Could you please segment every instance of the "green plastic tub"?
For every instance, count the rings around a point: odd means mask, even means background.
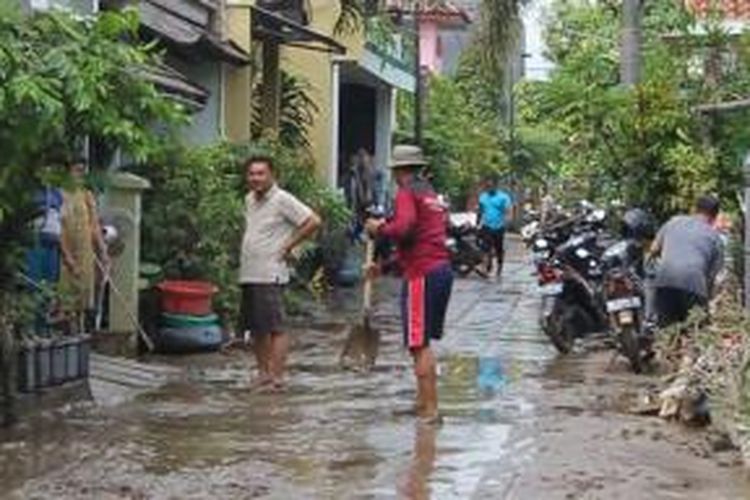
[[[202,316],[183,315],[179,314],[162,313],[160,317],[160,326],[168,328],[182,328],[205,327],[215,326],[219,324],[219,319],[217,315],[213,314]]]

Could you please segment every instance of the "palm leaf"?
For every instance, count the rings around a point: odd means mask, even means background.
[[[364,25],[365,9],[365,0],[339,0],[340,11],[338,16],[334,25],[334,35],[341,35],[352,34],[362,29]]]

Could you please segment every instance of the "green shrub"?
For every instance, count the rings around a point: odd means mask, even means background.
[[[0,4],[0,171],[0,288],[13,289],[16,283],[16,272],[23,258],[23,238],[34,212],[33,193],[43,185],[47,167],[52,166],[59,178],[63,159],[79,153],[82,138],[93,135],[113,148],[119,147],[129,156],[143,161],[161,147],[175,124],[181,123],[184,116],[180,106],[163,95],[135,69],[160,62],[155,46],[138,42],[138,14],[133,10],[101,13],[95,19],[84,20],[67,12],[57,11],[22,16],[15,1]],[[153,134],[153,123],[161,124],[162,134]]]
[[[485,110],[477,108],[470,98],[471,94],[461,83],[454,79],[435,77],[430,80],[428,99],[426,105],[423,146],[430,163],[430,172],[434,186],[440,192],[450,197],[453,205],[458,208],[464,205],[468,196],[483,178],[492,173],[507,173],[509,163],[504,151],[503,135],[496,122],[486,116]],[[401,96],[398,102],[398,111],[402,126],[410,127],[411,102]],[[403,132],[397,133],[394,139],[398,142],[410,142],[411,138]]]
[[[340,231],[349,220],[349,214],[341,198],[318,180],[306,156],[268,142],[245,145],[220,144],[188,150],[180,149],[171,152],[152,164],[138,168],[137,172],[152,181],[153,189],[145,195],[142,228],[143,247],[142,259],[162,265],[167,278],[202,279],[215,283],[220,289],[215,301],[216,310],[227,324],[233,324],[238,312],[239,296],[237,278],[241,240],[244,229],[244,197],[246,192],[242,162],[251,155],[264,154],[274,157],[280,184],[308,204],[322,216],[326,224],[322,235],[328,235]],[[309,249],[305,254],[311,253],[318,257],[300,260],[308,269],[302,269],[303,279],[311,277],[320,265],[322,251]]]

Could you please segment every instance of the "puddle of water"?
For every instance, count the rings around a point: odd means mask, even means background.
[[[0,483],[6,491],[17,489],[22,497],[87,498],[117,497],[136,498],[471,498],[490,490],[498,496],[513,484],[520,465],[529,462],[542,443],[536,435],[522,442],[513,435],[539,417],[535,401],[541,400],[551,376],[573,384],[581,377],[569,369],[550,362],[556,354],[537,330],[536,309],[538,301],[530,291],[534,283],[521,263],[508,265],[508,278],[494,284],[477,280],[457,281],[444,340],[435,345],[440,367],[440,406],[446,420],[441,427],[419,425],[403,411],[413,405],[414,383],[410,359],[401,348],[396,298],[397,283],[386,284],[378,294],[384,299],[375,317],[383,334],[377,369],[366,375],[344,372],[337,368],[346,326],[358,311],[357,291],[345,291],[338,297],[335,312],[318,306],[304,328],[296,328],[289,372],[293,373],[288,393],[278,395],[255,395],[248,390],[252,362],[248,353],[167,359],[170,363],[187,368],[187,378],[114,410],[45,420],[13,435],[0,435]],[[556,410],[576,419],[578,407],[561,405]]]

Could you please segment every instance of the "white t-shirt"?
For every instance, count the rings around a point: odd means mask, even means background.
[[[245,221],[246,227],[242,243],[240,265],[239,281],[243,284],[287,284],[289,280],[289,270],[283,257],[284,247],[296,229],[306,222],[313,213],[311,209],[291,194],[275,185],[260,199],[252,192],[245,197]]]

